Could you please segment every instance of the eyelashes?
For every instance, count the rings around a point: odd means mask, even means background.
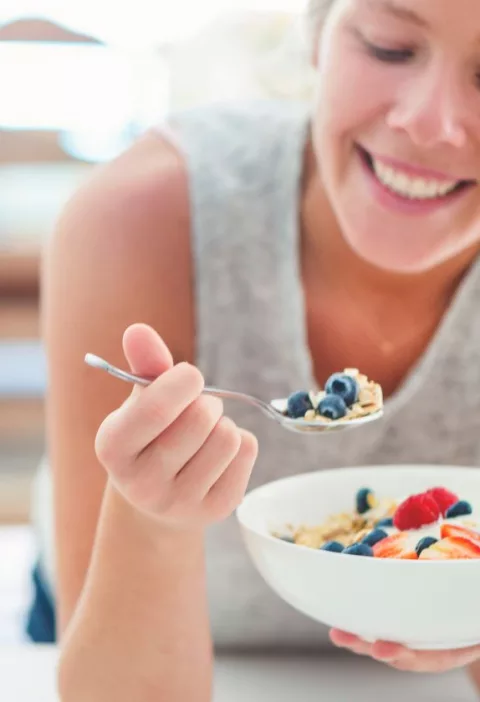
[[[413,59],[415,55],[413,49],[390,49],[369,43],[370,42],[363,41],[363,42],[368,53],[374,58],[384,63],[397,64],[402,64],[407,63]]]

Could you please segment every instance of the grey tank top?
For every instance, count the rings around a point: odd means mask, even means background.
[[[303,105],[271,102],[198,108],[171,117],[166,132],[185,156],[189,176],[196,289],[196,361],[209,384],[270,398],[288,395],[294,389],[308,389],[316,387],[307,341],[304,298],[300,275],[298,211],[304,147],[309,127],[309,112]],[[226,410],[234,420],[257,435],[261,451],[248,489],[291,474],[345,466],[420,462],[477,466],[480,455],[480,433],[477,425],[480,414],[480,326],[477,319],[480,296],[480,263],[476,261],[463,281],[430,346],[396,393],[386,401],[385,419],[357,431],[314,439],[286,432],[254,410],[238,403],[226,403]],[[234,516],[210,529],[207,538],[207,570],[210,614],[214,639],[218,648],[287,647],[316,647],[328,645],[327,629],[293,610],[268,588],[246,554]]]

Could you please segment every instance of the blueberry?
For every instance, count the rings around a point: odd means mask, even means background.
[[[433,537],[425,537],[420,540],[416,546],[416,552],[419,557],[422,552],[422,551],[428,548],[438,541],[439,540]]]
[[[343,552],[344,554],[360,556],[366,556],[373,557],[374,555],[373,549],[369,545],[362,543],[357,543],[347,548]]]
[[[331,394],[333,395],[326,395],[319,405],[317,411],[320,415],[333,420],[339,419],[345,416],[347,412],[347,406],[340,396]]]
[[[472,514],[472,506],[466,501],[459,501],[454,504],[447,510],[446,514],[446,518],[450,518],[468,515]]]
[[[376,525],[377,528],[389,528],[393,527],[393,518],[391,517],[389,518],[385,518],[378,521]]]
[[[357,492],[356,499],[356,510],[358,514],[363,514],[375,506],[376,502],[375,498],[374,493],[371,489],[367,488],[362,488]]]
[[[303,391],[299,391],[290,395],[287,404],[287,412],[288,416],[294,419],[303,418],[308,410],[314,409],[308,393]]]
[[[351,406],[357,401],[359,394],[359,386],[355,378],[349,375],[341,373],[335,373],[328,378],[325,387],[325,392],[328,394],[332,394],[340,396],[344,401],[347,406]]]
[[[323,550],[331,552],[340,553],[344,551],[344,546],[340,543],[336,541],[329,541],[322,546],[320,550]]]
[[[361,543],[365,544],[372,547],[379,542],[388,537],[387,533],[381,529],[375,529],[362,539]]]

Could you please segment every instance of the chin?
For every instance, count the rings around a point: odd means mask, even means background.
[[[430,271],[453,257],[459,253],[459,247],[451,245],[433,245],[429,242],[416,240],[407,244],[402,237],[395,237],[382,233],[376,235],[369,232],[363,236],[357,231],[351,236],[345,235],[345,239],[349,246],[358,257],[370,265],[383,271],[401,274],[420,274]]]

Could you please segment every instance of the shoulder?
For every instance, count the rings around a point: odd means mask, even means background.
[[[187,174],[183,159],[174,147],[156,134],[148,133],[114,161],[96,169],[90,178],[68,203],[61,215],[47,252],[45,285],[52,308],[60,318],[67,317],[70,311],[86,321],[89,306],[92,317],[83,331],[86,339],[99,334],[106,315],[110,318],[112,332],[102,331],[103,338],[108,333],[118,335],[126,325],[134,321],[145,321],[155,326],[171,346],[178,344],[181,356],[187,354],[184,338],[191,330],[187,328],[192,304],[191,273],[190,218]],[[184,328],[180,328],[180,319],[186,319]]]
[[[128,150],[110,163],[95,169],[89,179],[78,191],[64,209],[57,228],[58,234],[71,240],[77,237],[86,245],[92,236],[97,246],[110,245],[116,240],[132,247],[144,244],[153,245],[152,236],[156,240],[168,238],[161,236],[162,228],[158,228],[159,217],[174,218],[178,225],[180,218],[173,216],[181,212],[186,216],[181,220],[186,224],[188,213],[188,186],[186,169],[182,157],[174,147],[158,135],[147,133]],[[131,226],[144,225],[133,234]],[[92,229],[85,229],[86,222],[95,225]]]

